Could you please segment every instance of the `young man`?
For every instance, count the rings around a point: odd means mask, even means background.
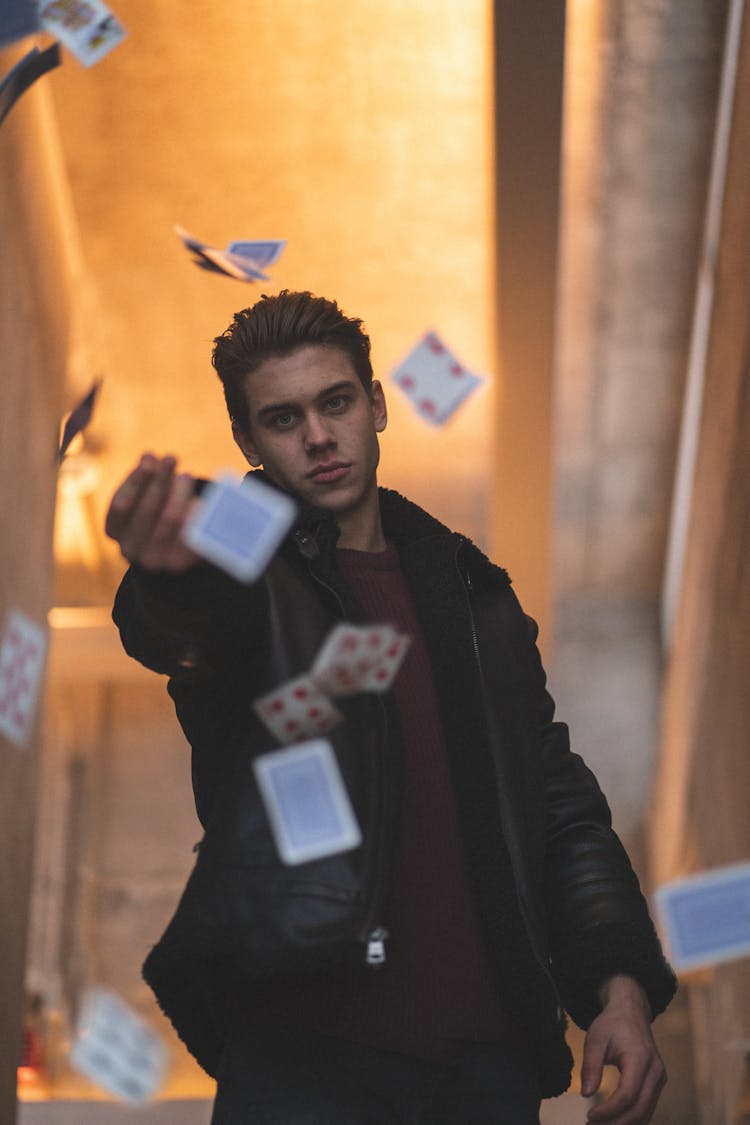
[[[572,1075],[563,1008],[587,1031],[581,1081],[584,1095],[597,1091],[605,1063],[619,1067],[619,1086],[589,1114],[590,1121],[637,1125],[650,1120],[666,1075],[649,1027],[675,990],[632,868],[611,826],[607,802],[554,716],[530,621],[517,603],[507,576],[468,541],[398,494],[377,487],[378,436],[388,421],[383,389],[372,377],[367,334],[332,301],[286,290],[239,313],[214,346],[213,363],[222,381],[235,440],[252,468],[299,503],[298,522],[258,583],[243,586],[191,553],[180,536],[195,499],[196,482],[169,458],[146,454],[112,498],[106,527],[130,562],[113,611],[128,653],[170,678],[169,690],[192,749],[195,802],[205,833],[195,868],[170,927],[146,960],[144,974],[190,1049],[218,1082],[213,1125],[275,1122],[284,1125],[417,1125],[528,1125],[538,1122],[540,1099],[563,1093]],[[412,640],[390,694],[359,693],[342,704],[346,719],[330,736],[360,822],[364,842],[350,853],[286,869],[274,858],[251,767],[253,757],[277,745],[254,716],[252,699],[307,669],[331,627],[338,621],[391,621]]]

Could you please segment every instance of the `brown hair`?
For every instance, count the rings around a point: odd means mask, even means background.
[[[275,296],[263,295],[254,305],[235,314],[229,327],[214,340],[212,362],[222,382],[226,404],[231,419],[243,433],[249,433],[249,416],[245,388],[245,378],[270,357],[281,357],[308,345],[320,345],[337,349],[348,356],[359,379],[370,396],[373,374],[370,356],[370,341],[360,319],[346,317],[335,301],[315,296],[309,291],[296,292],[284,289]]]

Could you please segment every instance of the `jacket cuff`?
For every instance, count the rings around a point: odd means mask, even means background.
[[[626,975],[635,978],[646,992],[654,1019],[666,1008],[675,993],[677,985],[676,978],[664,955],[650,919],[651,941],[642,929],[619,924],[596,927],[594,931],[563,948],[557,960],[556,975],[564,1006],[576,1024],[585,1031],[602,1010],[598,994],[603,982],[615,975]]]

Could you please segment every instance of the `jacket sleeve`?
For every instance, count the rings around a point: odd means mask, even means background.
[[[209,564],[202,563],[181,574],[148,571],[133,564],[125,574],[115,597],[113,619],[119,630],[123,646],[129,655],[154,671],[177,679],[193,679],[209,675],[248,657],[266,613],[265,587],[262,581],[249,586],[242,585]]]
[[[662,952],[645,900],[627,854],[612,827],[609,806],[593,774],[578,755],[571,751],[567,726],[554,720],[555,704],[546,689],[545,675],[535,643],[537,626],[529,619],[543,761],[546,808],[545,894],[549,920],[551,964],[565,1008],[580,1027],[587,1028],[601,1009],[597,992],[606,979],[615,974],[632,975],[644,986],[654,1017],[666,1007],[675,992],[676,980]]]

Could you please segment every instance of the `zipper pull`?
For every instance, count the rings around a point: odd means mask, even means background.
[[[389,935],[387,930],[381,927],[376,927],[367,935],[366,942],[366,951],[365,958],[366,964],[372,967],[377,967],[385,963],[386,959],[386,955],[385,942]]]

